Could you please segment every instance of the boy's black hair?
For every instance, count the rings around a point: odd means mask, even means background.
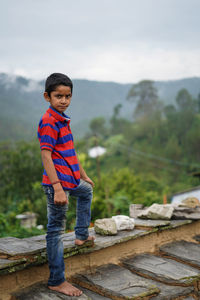
[[[67,75],[60,73],[54,73],[47,77],[45,84],[45,92],[47,92],[50,98],[51,91],[52,92],[53,90],[54,92],[57,87],[57,86],[62,85],[69,86],[71,89],[71,94],[73,90],[73,84],[71,80]]]

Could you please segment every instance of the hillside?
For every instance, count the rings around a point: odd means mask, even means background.
[[[0,141],[9,139],[18,140],[23,138],[30,139],[35,138],[38,122],[43,112],[48,108],[48,105],[42,97],[44,81],[36,81],[22,77],[16,77],[6,74],[0,73],[0,102],[1,106],[0,115]],[[122,84],[111,82],[102,82],[74,79],[74,92],[71,106],[68,112],[72,119],[72,127],[75,135],[82,136],[88,129],[88,125],[91,119],[98,116],[104,116],[107,120],[112,114],[115,104],[122,103],[122,115],[128,118],[132,117],[133,105],[126,101],[126,96],[132,84]],[[200,78],[189,78],[185,79],[172,81],[160,81],[155,83],[160,97],[165,104],[169,103],[173,103],[177,92],[182,88],[186,88],[195,98],[200,91]]]

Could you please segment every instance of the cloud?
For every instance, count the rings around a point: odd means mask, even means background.
[[[200,20],[199,16],[200,4],[199,0],[123,0],[103,0],[99,1],[85,0],[77,0],[73,2],[68,0],[46,0],[40,1],[26,0],[8,0],[2,4],[2,9],[0,13],[0,34],[1,40],[0,71],[11,72],[40,80],[50,73],[56,71],[65,72],[76,78],[82,78],[123,82],[134,82],[143,78],[162,79],[179,78],[193,76],[200,76],[199,59],[200,35]]]

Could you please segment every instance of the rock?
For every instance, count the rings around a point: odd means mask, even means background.
[[[138,214],[143,210],[144,206],[143,204],[131,204],[129,207],[129,214],[131,218],[137,218]]]
[[[135,228],[155,228],[169,226],[171,222],[170,220],[149,220],[136,218],[135,220],[134,218]]]
[[[182,241],[177,241],[166,244],[160,247],[160,252],[163,256],[163,254],[168,257],[170,257],[176,259],[185,263],[185,262],[195,267],[200,268],[200,254],[199,256],[200,250],[200,245],[196,243],[184,241],[185,240],[180,240]]]
[[[133,230],[134,228],[134,220],[128,217],[129,216],[120,215],[116,215],[118,216],[113,216],[112,219],[116,222],[117,230]]]
[[[117,233],[117,226],[115,220],[111,218],[105,218],[103,219],[97,219],[94,224],[94,228],[96,233],[103,235],[116,235]]]
[[[152,219],[157,220],[155,219],[162,220],[167,220],[171,219],[174,209],[174,208],[172,205],[168,204],[163,205],[154,203],[153,205],[152,205],[148,208],[144,210],[142,210],[142,212],[138,214],[138,218],[147,219]]]
[[[200,206],[200,202],[199,202],[198,198],[194,197],[189,197],[185,199],[178,205],[181,206],[186,206],[191,208],[195,208],[196,206]]]
[[[200,219],[200,207],[192,208],[185,206],[177,206],[176,208],[175,206],[172,217],[174,219],[183,219],[196,220]]]
[[[90,272],[82,274],[76,274],[73,279],[78,285],[83,286],[98,293],[100,293],[107,297],[109,297],[112,299],[131,299],[129,300],[138,299],[150,299],[154,294],[154,296],[159,293],[159,288],[157,288],[156,283],[154,284],[147,279],[139,276],[120,266],[112,264],[109,264],[96,268],[95,272],[90,273]]]
[[[200,270],[185,264],[186,263],[181,263],[175,260],[146,253],[147,254],[140,254],[127,259],[123,261],[123,265],[130,270],[135,273],[139,273],[141,275],[150,277],[151,279],[160,281],[163,283],[178,285],[191,285],[199,280],[200,276]]]

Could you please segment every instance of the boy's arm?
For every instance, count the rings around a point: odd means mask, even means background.
[[[85,171],[81,165],[80,161],[79,163],[80,173],[81,180],[82,179],[92,185],[92,187],[94,187],[94,183],[87,175]]]
[[[51,151],[44,149],[45,150],[41,150],[41,155],[43,164],[49,179],[52,182],[58,181],[59,180],[57,174],[52,158],[52,154]],[[68,204],[68,199],[62,187],[61,183],[56,183],[58,184],[53,185],[54,191],[54,203],[57,205],[61,205]]]

